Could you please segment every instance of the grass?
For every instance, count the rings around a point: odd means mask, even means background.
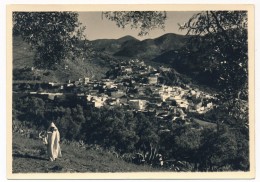
[[[113,154],[101,151],[80,148],[65,144],[61,144],[62,153],[62,157],[53,162],[47,160],[46,148],[40,140],[28,138],[17,133],[13,133],[13,153],[12,151],[13,158],[12,169],[13,173],[73,173],[82,172],[80,173],[89,172],[151,172],[157,170],[146,165],[137,165],[130,163],[128,163],[119,158],[116,158]]]

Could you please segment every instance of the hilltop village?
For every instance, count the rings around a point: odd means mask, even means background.
[[[119,106],[124,108],[129,111],[148,113],[154,113],[157,118],[162,120],[173,121],[180,120],[184,121],[188,119],[187,116],[188,113],[194,113],[203,114],[215,107],[216,100],[217,100],[216,96],[204,92],[197,89],[193,89],[187,84],[167,85],[163,83],[162,74],[173,71],[172,69],[161,66],[157,69],[151,66],[147,66],[143,61],[137,60],[122,61],[111,65],[111,69],[107,74],[106,78],[99,80],[93,80],[87,77],[76,80],[70,80],[66,83],[54,83],[56,82],[43,83],[35,90],[33,92],[28,83],[26,88],[30,95],[47,98],[51,100],[68,99],[72,96],[82,100],[87,106],[92,107],[100,108],[104,106],[112,107]]]

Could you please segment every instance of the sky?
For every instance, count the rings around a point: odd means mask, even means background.
[[[136,29],[131,29],[130,27],[126,27],[125,29],[118,28],[115,22],[113,22],[105,18],[106,17],[102,18],[102,12],[79,12],[79,20],[82,24],[82,25],[86,26],[86,30],[85,33],[88,40],[103,39],[115,39],[128,35],[130,35],[140,40],[159,37],[160,36],[166,33],[186,34],[186,32],[184,31],[180,31],[179,28],[178,23],[182,24],[188,20],[195,12],[188,11],[184,12],[170,11],[172,12],[167,12],[167,19],[165,23],[165,30],[160,29],[156,29],[149,32],[149,35],[140,37],[138,34],[139,31]]]

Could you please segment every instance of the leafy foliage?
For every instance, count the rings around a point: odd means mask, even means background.
[[[243,170],[248,170],[249,168],[248,157],[247,159],[248,153],[248,147],[244,146],[246,148],[241,149],[241,141],[242,137],[237,135],[237,131],[232,131],[228,128],[223,125],[218,131],[206,130],[203,132],[203,136],[202,143],[200,150],[200,161],[201,159],[200,168],[201,170],[220,171],[224,171],[228,169]],[[241,163],[236,163],[239,159]],[[246,159],[246,163],[242,164]]]
[[[163,155],[164,160],[184,161],[188,166],[182,166],[183,169],[195,171],[220,171],[241,170],[245,171],[249,170],[249,160],[248,135],[247,130],[234,124],[235,125],[220,124],[216,127],[206,126],[202,128],[200,125],[195,122],[188,124],[167,122],[167,131],[163,132],[161,124],[153,115],[145,115],[142,113],[135,113],[130,111],[126,111],[121,107],[110,108],[108,107],[103,107],[99,109],[91,108],[77,104],[73,106],[62,105],[61,103],[55,104],[47,100],[35,97],[23,97],[15,101],[14,108],[14,118],[15,122],[13,122],[15,128],[22,125],[32,128],[44,129],[48,127],[50,121],[54,121],[59,129],[61,134],[62,140],[78,141],[80,140],[89,145],[98,145],[108,150],[116,151],[121,156],[129,154],[131,162],[131,154],[139,153],[145,156],[145,161],[150,164],[154,164],[154,155],[159,152]]]
[[[81,23],[78,20],[78,14],[73,12],[13,12],[13,35],[20,35],[36,52],[34,60],[34,64],[39,68],[43,68],[54,69],[56,65],[62,63],[65,59],[73,60],[79,57],[84,57],[87,55],[83,55],[87,52],[87,42],[83,33],[86,27],[81,27]]]
[[[174,131],[176,132],[174,139],[175,146],[174,149],[174,155],[175,157],[180,159],[183,158],[188,158],[188,160],[192,161],[196,160],[197,152],[200,147],[201,139],[201,132],[197,130],[192,129],[192,127],[190,126],[183,126],[185,127],[180,127]]]
[[[103,12],[103,16],[108,19],[117,23],[115,24],[120,28],[125,28],[126,26],[130,26],[132,30],[133,29],[140,29],[139,36],[143,36],[149,34],[149,31],[154,30],[152,29],[159,28],[164,29],[165,25],[166,16],[166,12],[156,11],[115,11],[111,12]]]
[[[243,98],[247,97],[248,60],[248,43],[247,24],[248,20],[246,11],[206,11],[195,14],[185,24],[180,26],[180,30],[187,30],[189,34],[198,36],[193,36],[190,45],[196,45],[200,54],[199,59],[203,59],[206,66],[204,71],[214,72],[217,76],[219,86],[224,94],[225,98],[226,99],[243,97]]]

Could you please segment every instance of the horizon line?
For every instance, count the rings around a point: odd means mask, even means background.
[[[138,39],[137,37],[127,34],[129,35],[125,35],[121,37],[115,38],[105,38],[91,39],[93,40],[87,39],[89,41],[104,40],[116,40],[121,39],[125,37],[130,37],[139,41],[142,41],[155,39],[159,38],[168,34],[173,34],[179,36],[189,36],[186,34],[180,34],[172,32],[168,32],[166,33],[156,37],[152,38]]]

